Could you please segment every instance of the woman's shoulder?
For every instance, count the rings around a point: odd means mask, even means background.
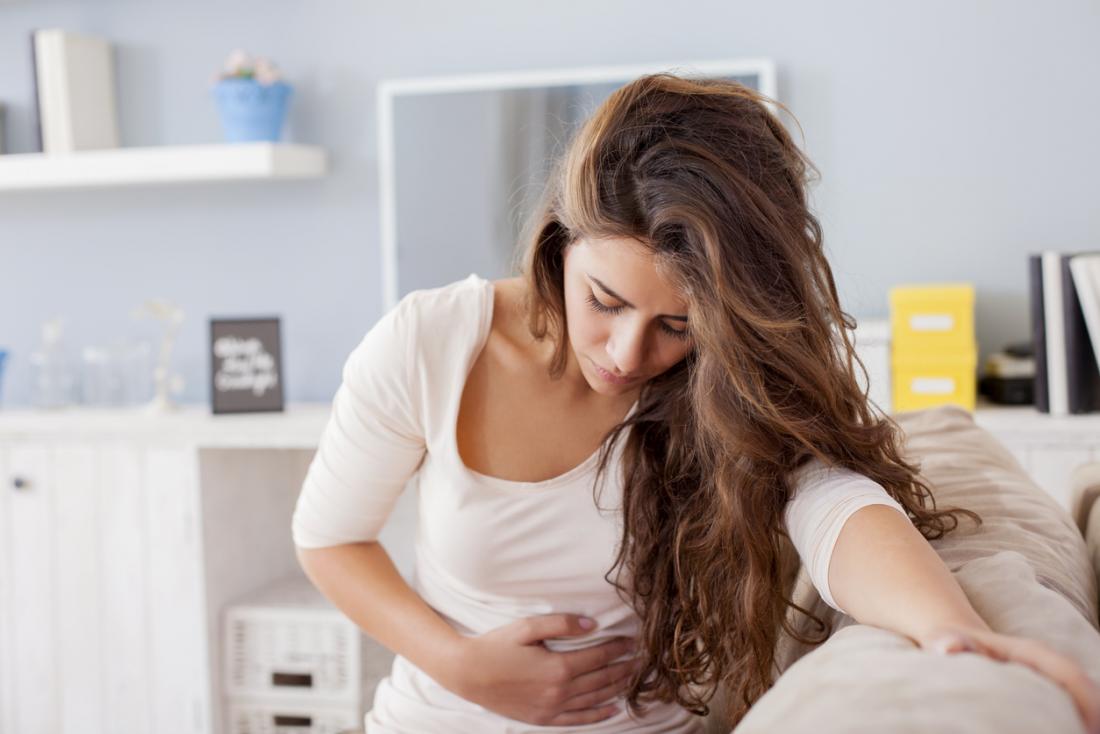
[[[394,308],[423,317],[429,317],[441,323],[447,320],[460,321],[467,318],[470,312],[477,312],[484,304],[484,299],[491,294],[492,283],[476,273],[472,273],[465,278],[435,287],[416,289],[405,294]]]
[[[467,352],[480,342],[486,331],[492,308],[492,283],[472,272],[468,277],[436,287],[418,289],[408,292],[385,317],[393,321],[395,330],[401,333],[410,350],[410,360],[431,366],[435,369],[461,364]]]
[[[831,462],[826,462],[813,455],[802,464],[790,472],[789,478],[792,488],[799,492],[803,492],[812,488],[829,487],[853,487],[864,488],[868,485],[880,486],[874,480],[862,473]]]
[[[424,337],[439,338],[442,334],[471,335],[478,330],[485,307],[485,301],[491,292],[489,282],[472,272],[469,277],[436,287],[415,289],[402,296],[396,304],[383,315],[382,320],[392,320],[412,343]]]

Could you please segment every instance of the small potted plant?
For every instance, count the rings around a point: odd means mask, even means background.
[[[213,92],[218,105],[226,139],[231,142],[260,141],[278,141],[282,131],[292,87],[282,79],[278,70],[269,60],[261,57],[253,58],[244,50],[235,50],[228,58],[222,72],[216,77]]]

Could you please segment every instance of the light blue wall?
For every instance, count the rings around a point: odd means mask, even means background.
[[[70,346],[107,342],[134,332],[126,313],[147,297],[167,297],[188,312],[174,364],[187,380],[185,402],[207,401],[206,319],[213,315],[281,315],[288,401],[331,399],[343,359],[381,312],[373,91],[381,78],[511,69],[755,56],[776,59],[780,96],[802,123],[807,151],[824,176],[813,195],[845,303],[855,315],[884,316],[886,288],[894,282],[970,279],[978,286],[978,330],[984,351],[1027,335],[1025,255],[1041,248],[1084,249],[1100,245],[1100,137],[1095,130],[1100,114],[1100,7],[1094,2],[809,2],[486,2],[286,2],[24,2],[0,3],[0,100],[10,106],[8,147],[15,153],[29,149],[31,88],[27,32],[34,27],[58,26],[100,34],[117,43],[121,134],[125,145],[215,142],[221,135],[207,91],[228,51],[239,46],[273,58],[297,87],[287,137],[329,148],[332,175],[317,181],[257,185],[226,184],[93,191],[0,194],[0,344],[15,352],[3,388],[5,406],[27,404],[27,354],[37,344],[40,321],[57,312],[68,317]]]

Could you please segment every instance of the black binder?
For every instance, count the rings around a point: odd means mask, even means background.
[[[1035,364],[1034,401],[1038,411],[1049,414],[1049,390],[1047,378],[1047,352],[1043,295],[1042,255],[1029,255],[1029,284],[1031,325]]]
[[[1074,414],[1088,413],[1100,410],[1100,373],[1069,264],[1073,254],[1060,255],[1060,275],[1062,279],[1063,310],[1069,413]]]

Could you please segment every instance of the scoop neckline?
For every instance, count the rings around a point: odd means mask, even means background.
[[[506,489],[522,489],[528,491],[537,491],[556,487],[587,473],[597,462],[604,443],[600,444],[585,460],[563,473],[540,481],[524,481],[510,480],[481,473],[467,466],[461,457],[457,441],[457,425],[463,394],[474,364],[487,343],[491,328],[495,297],[495,286],[493,282],[472,272],[467,280],[480,281],[482,301],[479,334],[474,347],[467,356],[462,379],[450,412],[449,427],[449,443],[453,459],[462,472],[484,484]],[[639,406],[640,398],[633,403],[623,420],[632,416]]]

